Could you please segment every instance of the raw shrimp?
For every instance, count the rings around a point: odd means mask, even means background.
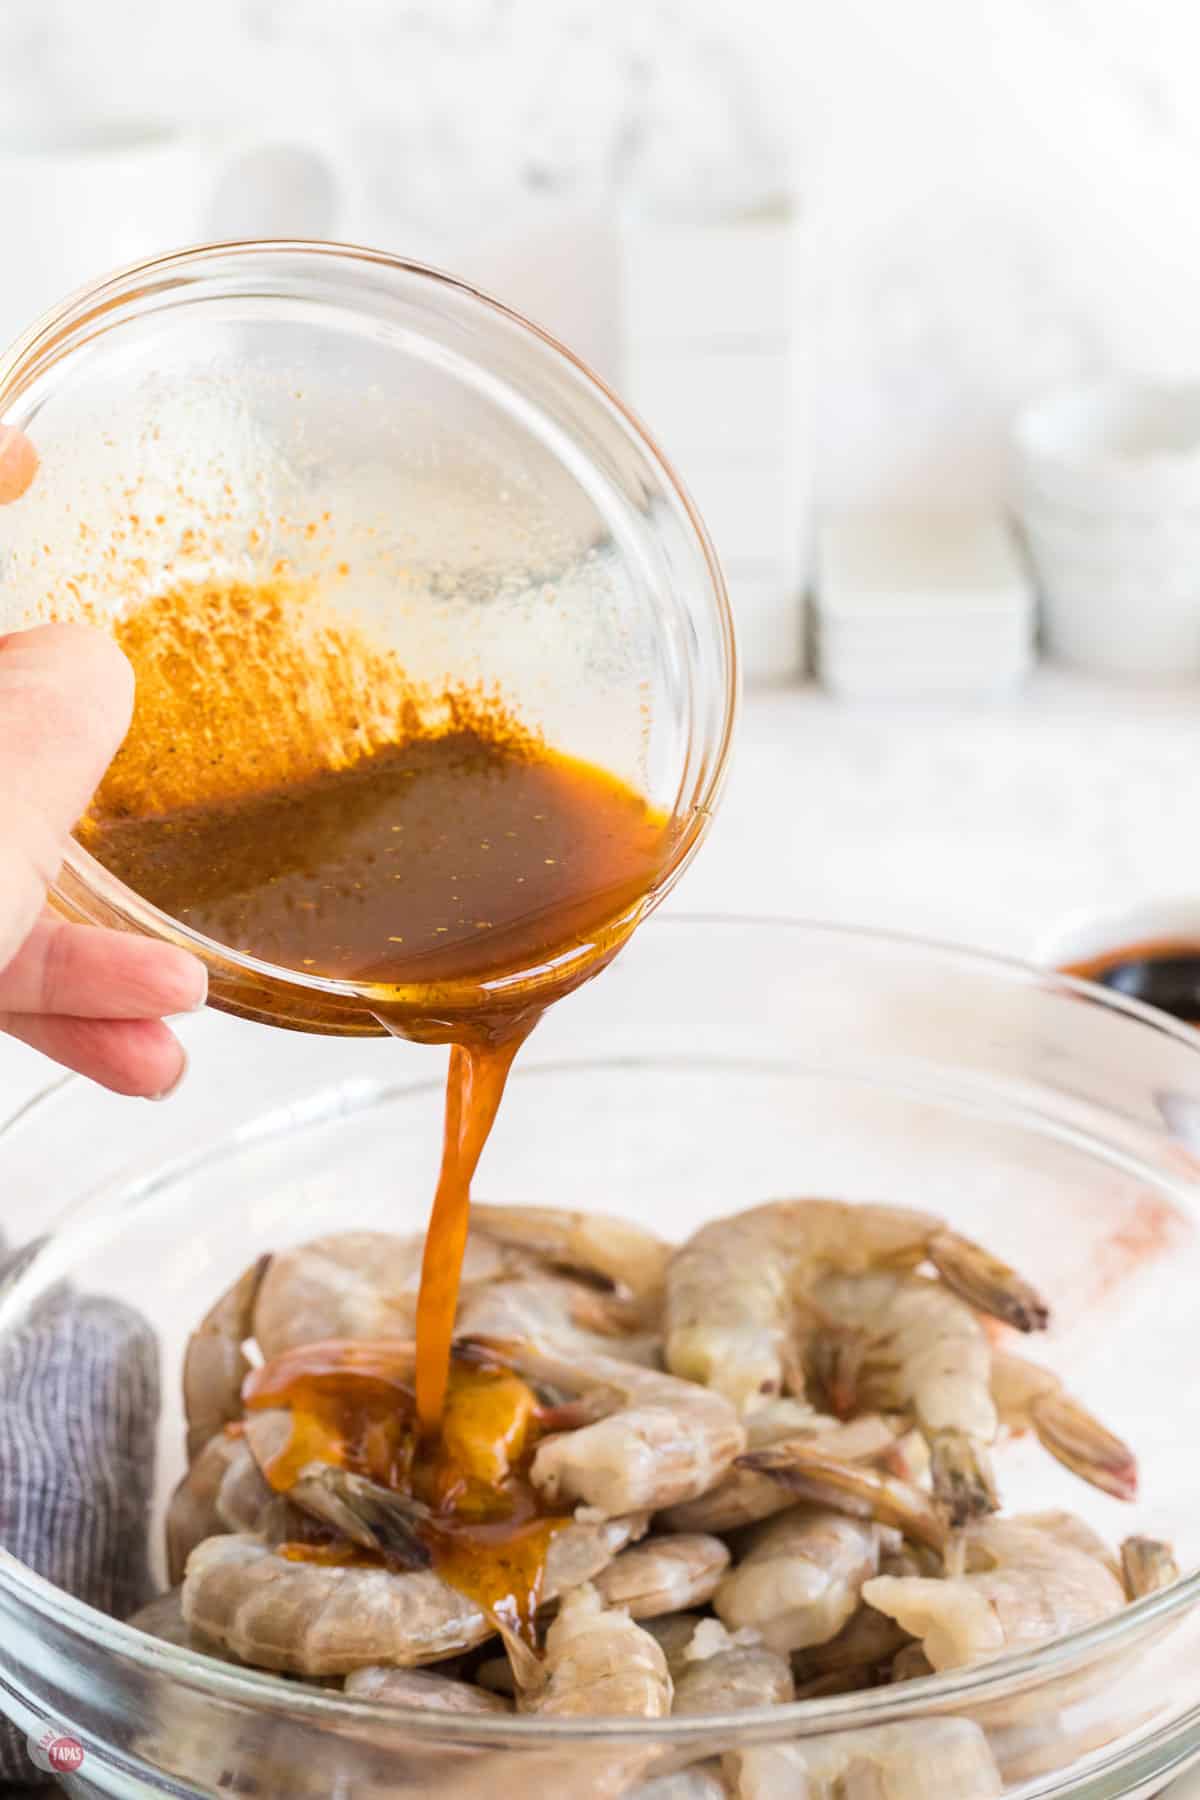
[[[1122,1572],[1128,1597],[1131,1602],[1172,1585],[1179,1577],[1179,1567],[1171,1546],[1161,1541],[1138,1536],[1125,1539],[1120,1548]]]
[[[892,1800],[990,1800],[1002,1792],[1002,1781],[982,1729],[971,1720],[938,1718],[890,1725],[773,1745],[756,1746],[726,1755],[722,1768],[738,1800]]]
[[[349,1673],[368,1664],[407,1667],[451,1656],[482,1643],[496,1629],[478,1606],[426,1569],[394,1574],[390,1570],[288,1560],[251,1535],[239,1534],[210,1538],[189,1556],[183,1591],[183,1611],[190,1624],[255,1666],[313,1676]],[[544,1572],[543,1598],[554,1599],[600,1571],[644,1526],[643,1518],[569,1524],[551,1540]]]
[[[253,1311],[253,1334],[267,1360],[289,1349],[329,1339],[412,1338],[415,1328],[416,1304],[424,1247],[423,1236],[401,1237],[373,1231],[350,1231],[331,1234],[275,1254],[263,1279]],[[464,1290],[478,1281],[495,1280],[516,1272],[524,1265],[492,1240],[468,1241],[463,1270]]]
[[[549,1264],[602,1277],[637,1303],[647,1321],[661,1308],[667,1267],[673,1248],[639,1224],[604,1214],[544,1208],[473,1203],[471,1214],[471,1232],[529,1253]]]
[[[877,1577],[864,1583],[863,1599],[892,1618],[918,1640],[934,1670],[940,1671],[1031,1646],[1079,1629],[1123,1608],[1126,1592],[1104,1544],[1080,1521],[1065,1513],[1044,1513],[984,1521],[966,1529],[967,1573],[958,1578]]]
[[[750,1452],[738,1459],[738,1466],[760,1472],[779,1482],[794,1497],[859,1518],[871,1519],[900,1531],[905,1536],[939,1550],[947,1540],[945,1520],[927,1494],[900,1478],[824,1456],[812,1448],[808,1439],[786,1440],[761,1451]]]
[[[638,1329],[638,1319],[626,1299],[554,1273],[540,1271],[473,1286],[462,1295],[456,1326],[459,1337],[497,1337],[559,1347],[583,1355],[608,1355],[647,1366],[659,1366],[661,1355],[661,1335]]]
[[[368,1665],[346,1676],[343,1689],[349,1697],[374,1701],[391,1706],[458,1714],[509,1714],[514,1709],[508,1700],[471,1683],[429,1670]]]
[[[787,1658],[761,1644],[738,1641],[750,1633],[730,1634],[717,1620],[705,1620],[697,1627],[674,1675],[675,1688],[672,1714],[691,1716],[749,1709],[787,1703],[794,1699],[794,1682]]]
[[[888,1207],[812,1199],[771,1203],[710,1223],[694,1235],[672,1258],[667,1274],[666,1365],[676,1374],[715,1388],[743,1409],[781,1392],[786,1371],[797,1368],[796,1334],[821,1324],[812,1304],[815,1284],[834,1276],[863,1276],[880,1269],[904,1272],[930,1261],[946,1284],[970,1304],[1025,1330],[1044,1328],[1049,1313],[1037,1294],[1012,1270],[931,1215]]]
[[[1137,1496],[1138,1474],[1135,1454],[1065,1391],[1059,1378],[1050,1371],[1011,1354],[994,1352],[992,1360],[992,1390],[1002,1424],[1014,1432],[1033,1428],[1042,1446],[1067,1468],[1098,1488],[1121,1500],[1132,1501]]]
[[[723,1579],[714,1596],[714,1610],[727,1628],[755,1627],[768,1648],[785,1653],[832,1640],[857,1610],[863,1585],[878,1571],[882,1533],[877,1524],[850,1519],[836,1513],[798,1508],[751,1529],[748,1547],[735,1568]]]
[[[864,1404],[879,1410],[911,1415],[930,1448],[934,1490],[954,1526],[994,1510],[998,1502],[987,1449],[996,1437],[998,1419],[992,1396],[992,1350],[976,1311],[940,1282],[915,1275],[876,1271],[865,1274],[829,1276],[812,1284],[809,1295],[823,1322],[812,1341],[819,1357],[822,1346],[831,1346],[838,1365],[830,1386],[848,1412]]]
[[[477,1340],[525,1378],[583,1398],[595,1421],[545,1439],[535,1451],[530,1473],[533,1484],[552,1506],[578,1502],[609,1519],[647,1509],[657,1510],[705,1492],[722,1476],[744,1444],[744,1434],[731,1405],[721,1396],[675,1377],[601,1356],[574,1356],[546,1347],[487,1339]]]
[[[701,1534],[675,1534],[652,1537],[626,1550],[594,1578],[594,1585],[606,1604],[623,1606],[633,1619],[650,1618],[708,1602],[730,1563],[730,1552],[720,1538]]]
[[[243,1352],[243,1343],[253,1335],[254,1305],[271,1258],[262,1257],[243,1273],[211,1307],[187,1342],[183,1370],[183,1394],[187,1427],[187,1455],[190,1462],[225,1425],[241,1418],[241,1384],[251,1365]]]
[[[239,1660],[217,1643],[207,1638],[188,1623],[182,1611],[182,1593],[180,1587],[173,1587],[168,1593],[153,1600],[129,1618],[128,1624],[164,1642],[185,1648],[236,1664]]]
[[[220,1429],[195,1459],[173,1493],[166,1514],[168,1577],[173,1584],[181,1582],[188,1555],[197,1544],[221,1532],[257,1530],[261,1515],[274,1498],[245,1439]]]
[[[545,1684],[538,1693],[520,1695],[522,1709],[543,1716],[615,1716],[652,1719],[665,1717],[671,1710],[672,1684],[663,1652],[655,1639],[620,1609],[607,1608],[594,1587],[586,1583],[567,1594],[547,1635],[544,1665]]]
[[[744,1421],[748,1452],[765,1449],[783,1440],[801,1438],[818,1452],[845,1463],[873,1462],[885,1455],[897,1437],[895,1427],[885,1419],[868,1414],[846,1423],[819,1413],[803,1401],[782,1397],[758,1406]],[[734,1466],[709,1492],[664,1512],[659,1522],[673,1530],[725,1532],[767,1518],[795,1504],[795,1497],[782,1483],[750,1468]]]
[[[579,1330],[608,1335],[646,1330],[653,1322],[668,1249],[640,1228],[621,1221],[533,1209],[475,1207],[461,1277],[461,1306],[487,1285],[547,1274],[562,1310],[552,1314],[556,1324],[575,1321]],[[425,1240],[422,1236],[400,1237],[374,1231],[348,1231],[325,1236],[276,1254],[262,1283],[253,1311],[253,1334],[268,1360],[292,1347],[333,1338],[412,1338]],[[584,1283],[552,1278],[555,1267],[567,1267],[617,1283],[620,1293],[589,1292]]]

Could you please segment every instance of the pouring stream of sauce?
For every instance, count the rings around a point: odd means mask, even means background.
[[[318,597],[293,581],[213,584],[178,588],[128,614],[116,632],[139,677],[135,722],[78,832],[85,847],[129,887],[193,930],[271,965],[362,986],[364,1007],[396,1035],[450,1044],[443,1157],[426,1245],[418,1311],[415,1395],[421,1429],[433,1435],[442,1417],[472,1179],[498,1110],[513,1058],[546,1007],[604,967],[631,932],[670,862],[678,838],[668,819],[614,775],[552,750],[491,694],[452,688],[433,693],[414,686],[395,657],[322,611]]]

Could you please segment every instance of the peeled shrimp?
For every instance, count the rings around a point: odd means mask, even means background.
[[[810,1738],[779,1745],[756,1746],[726,1755],[722,1766],[738,1800],[990,1800],[1002,1792],[1002,1782],[982,1728],[968,1719],[936,1718]]]
[[[520,1375],[583,1398],[596,1421],[546,1439],[537,1447],[530,1470],[532,1483],[552,1506],[579,1502],[606,1518],[669,1506],[705,1492],[721,1477],[743,1446],[744,1434],[732,1408],[721,1396],[674,1377],[600,1356],[583,1357],[546,1347],[486,1339],[481,1341]]]
[[[181,1582],[188,1555],[197,1544],[221,1532],[256,1530],[262,1514],[275,1496],[262,1476],[246,1439],[219,1430],[195,1459],[173,1493],[167,1507],[166,1524],[168,1575],[172,1584]]]
[[[763,1403],[744,1419],[748,1452],[755,1452],[787,1439],[803,1439],[817,1452],[844,1463],[872,1462],[884,1456],[897,1438],[894,1426],[881,1417],[866,1415],[846,1422],[818,1413],[804,1401],[783,1397]],[[659,1522],[673,1530],[723,1532],[765,1519],[795,1504],[795,1495],[777,1480],[747,1467],[734,1467],[707,1493],[664,1512]]]
[[[967,1573],[958,1578],[878,1577],[867,1581],[862,1590],[865,1601],[894,1619],[919,1641],[933,1670],[940,1671],[1031,1646],[1084,1627],[1123,1608],[1126,1592],[1104,1544],[1080,1521],[1067,1514],[1054,1512],[983,1521],[966,1530]]]
[[[296,1346],[333,1338],[412,1338],[425,1239],[370,1231],[348,1231],[324,1236],[276,1254],[263,1280],[253,1310],[253,1334],[268,1359]],[[654,1320],[667,1248],[639,1227],[601,1217],[530,1209],[476,1206],[462,1270],[461,1303],[464,1309],[477,1289],[566,1267],[617,1283],[619,1294],[593,1293],[590,1315],[583,1283],[560,1279],[559,1300],[573,1302],[580,1329],[609,1335],[645,1330]],[[473,1329],[494,1329],[481,1318]]]
[[[416,1304],[424,1247],[422,1236],[400,1237],[374,1231],[349,1231],[331,1234],[275,1254],[262,1281],[253,1310],[253,1334],[267,1360],[298,1346],[330,1339],[411,1338],[415,1327]],[[463,1270],[464,1286],[514,1273],[513,1260],[498,1243],[484,1240],[468,1243]]]
[[[767,1648],[784,1653],[831,1641],[857,1610],[864,1583],[878,1572],[881,1540],[880,1527],[832,1513],[798,1508],[751,1529],[746,1552],[716,1590],[712,1606],[727,1628],[755,1627]]]
[[[594,1587],[586,1583],[565,1596],[557,1617],[547,1633],[544,1667],[545,1684],[539,1693],[520,1696],[522,1708],[542,1716],[615,1716],[652,1719],[665,1717],[671,1710],[672,1684],[663,1652],[653,1637],[619,1609],[607,1608]]]
[[[606,1604],[623,1606],[632,1619],[651,1618],[708,1602],[730,1564],[730,1552],[720,1538],[701,1534],[674,1534],[652,1537],[622,1552],[610,1565],[594,1578],[594,1585]]]
[[[731,1636],[717,1620],[705,1620],[697,1627],[674,1675],[675,1687],[672,1714],[682,1717],[749,1709],[791,1702],[794,1696],[794,1682],[787,1658],[759,1643],[738,1641],[749,1633]]]
[[[190,1555],[183,1587],[183,1611],[189,1623],[255,1666],[313,1676],[349,1673],[368,1664],[407,1667],[452,1656],[484,1641],[495,1629],[481,1609],[426,1568],[397,1574],[385,1569],[290,1561],[254,1537],[238,1534],[210,1538]],[[569,1524],[551,1540],[544,1573],[543,1597],[551,1600],[592,1577],[644,1527],[641,1519]]]
[[[367,1666],[350,1673],[344,1681],[344,1691],[350,1697],[378,1702],[385,1705],[457,1714],[510,1714],[513,1708],[508,1700],[471,1683],[429,1670],[374,1666]]]
[[[225,1425],[241,1418],[241,1385],[251,1366],[241,1347],[253,1334],[254,1305],[271,1258],[261,1257],[213,1304],[187,1342],[183,1371],[183,1395],[187,1426],[187,1454],[190,1462]]]
[[[1014,1432],[1032,1428],[1045,1449],[1067,1468],[1101,1490],[1128,1502],[1136,1498],[1138,1481],[1136,1455],[1065,1391],[1059,1378],[1050,1371],[1011,1354],[995,1352],[992,1359],[992,1390],[1002,1423]]]
[[[931,1215],[894,1208],[814,1199],[776,1202],[715,1221],[699,1230],[672,1258],[667,1274],[666,1361],[673,1373],[712,1387],[744,1410],[783,1390],[785,1373],[797,1370],[796,1332],[819,1324],[812,1291],[824,1278],[864,1276],[878,1270],[909,1271],[928,1260],[946,1284],[970,1304],[1025,1330],[1043,1328],[1049,1315],[1043,1302],[1016,1273]]]
[[[987,1450],[996,1437],[998,1419],[992,1396],[992,1349],[976,1312],[939,1281],[883,1270],[860,1275],[835,1275],[816,1281],[809,1292],[824,1322],[815,1335],[817,1344],[832,1343],[841,1360],[841,1376],[834,1384],[845,1389],[850,1411],[863,1404],[880,1410],[910,1415],[930,1448],[934,1490],[955,1526],[995,1509],[997,1498]]]
[[[478,1282],[463,1294],[456,1323],[459,1337],[497,1337],[553,1346],[583,1355],[606,1355],[648,1366],[660,1365],[661,1335],[639,1328],[639,1317],[624,1298],[544,1270],[491,1282]]]
[[[164,1642],[199,1652],[226,1661],[237,1663],[238,1659],[190,1625],[183,1614],[181,1588],[173,1587],[169,1592],[148,1603],[127,1620],[130,1625]]]
[[[473,1203],[471,1217],[472,1233],[533,1254],[545,1262],[603,1277],[639,1305],[648,1317],[661,1305],[671,1246],[642,1226],[611,1215],[545,1208],[495,1205]]]

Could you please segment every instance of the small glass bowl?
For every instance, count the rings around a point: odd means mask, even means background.
[[[318,586],[323,604],[396,654],[415,685],[498,688],[514,712],[559,751],[599,764],[660,807],[673,825],[673,853],[654,892],[615,928],[630,927],[667,892],[701,841],[723,782],[739,685],[729,604],[713,550],[688,496],[644,428],[570,352],[510,310],[451,277],[368,249],[277,241],[192,248],[120,273],[70,299],[0,358],[0,419],[26,430],[40,453],[40,473],[26,496],[5,510],[0,566],[0,634],[51,616],[108,619],[173,585],[216,576],[251,582],[281,570]],[[466,984],[451,997],[330,980],[275,966],[211,941],[145,902],[73,844],[52,897],[69,916],[170,938],[204,958],[215,1003],[243,1015],[317,1031],[380,1034],[371,1003],[401,999],[409,1012],[475,1009],[489,984]],[[512,975],[529,999],[564,983],[561,958]]]
[[[380,1708],[164,1646],[80,1604],[0,1552],[0,1704],[29,1732],[66,1731],[85,1749],[71,1792],[115,1795],[429,1796],[476,1800],[499,1793],[612,1800],[671,1770],[709,1759],[775,1755],[813,1735],[952,1716],[980,1723],[1012,1793],[1026,1800],[1110,1800],[1155,1794],[1200,1755],[1200,1514],[1196,1506],[1200,1400],[1193,1369],[1200,1250],[1200,1037],[1110,993],[1032,969],[914,941],[793,923],[656,919],[605,975],[556,1007],[528,1043],[478,1179],[482,1199],[616,1211],[679,1239],[706,1219],[775,1196],[816,1192],[938,1211],[1024,1270],[1053,1302],[1053,1331],[1029,1347],[1140,1453],[1143,1499],[1127,1508],[1081,1484],[1026,1438],[1000,1447],[996,1468],[1008,1511],[1070,1507],[1115,1542],[1134,1530],[1174,1540],[1186,1575],[1174,1587],[1068,1639],[955,1674],[762,1712],[655,1722],[470,1718]],[[168,1106],[136,1108],[69,1079],[32,1106],[0,1138],[0,1172],[14,1241],[50,1234],[0,1300],[0,1332],[16,1331],[39,1295],[61,1278],[138,1306],[158,1332],[166,1407],[159,1438],[156,1548],[165,1498],[183,1465],[178,1380],[186,1333],[226,1284],[258,1253],[349,1226],[415,1231],[424,1224],[437,1149],[440,1091],[429,1053],[415,1045],[258,1034],[233,1019],[196,1020],[191,1079]],[[922,1795],[954,1800],[931,1767]]]

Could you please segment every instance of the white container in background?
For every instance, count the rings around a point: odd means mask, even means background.
[[[0,345],[5,344],[80,285],[128,263],[208,239],[265,236],[355,237],[363,214],[357,177],[339,141],[308,130],[295,134],[193,133],[150,119],[45,122],[0,136]]]
[[[815,661],[823,685],[843,697],[870,699],[993,695],[1010,690],[1027,676],[1033,660],[1033,605],[1028,578],[1008,527],[992,509],[906,509],[857,510],[826,519],[820,530],[814,598]]]
[[[1200,383],[1156,384],[1112,379],[1062,390],[1028,409],[1014,426],[1016,506],[1041,592],[1044,642],[1051,655],[1066,663],[1101,673],[1179,681],[1200,677]]]
[[[730,218],[685,221],[627,212],[621,220],[620,259],[622,342],[620,391],[670,457],[704,516],[728,579],[746,680],[758,684],[793,680],[803,667],[803,590],[806,572],[808,484],[801,425],[804,414],[796,349],[796,226],[790,207],[781,204]]]
[[[1108,953],[1150,942],[1171,940],[1200,943],[1200,893],[1193,896],[1163,896],[1139,899],[1116,905],[1081,909],[1069,915],[1044,934],[1034,947],[1032,959],[1040,965],[1055,969],[1086,962]]]

